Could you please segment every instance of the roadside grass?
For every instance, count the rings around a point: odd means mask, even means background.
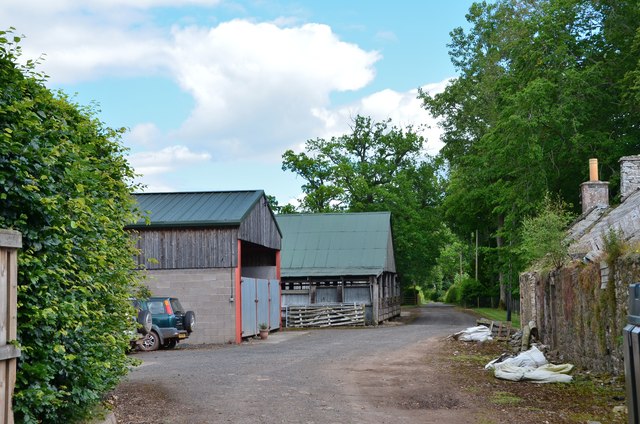
[[[484,365],[490,360],[511,349],[508,343],[492,341],[481,343],[448,340],[443,346],[441,357],[452,371],[451,378],[458,380],[463,390],[476,398],[479,404],[487,405],[487,414],[482,416],[486,423],[491,423],[494,418],[496,422],[504,422],[505,413],[509,418],[508,422],[531,423],[584,423],[590,421],[615,424],[626,424],[628,414],[615,411],[625,405],[625,389],[623,377],[619,376],[604,375],[577,369],[572,372],[574,379],[571,383],[539,384],[528,382],[514,382],[495,378],[492,373],[484,369]]]
[[[491,402],[497,405],[515,405],[521,402],[522,398],[518,397],[512,393],[504,391],[497,391],[492,394],[491,398]]]
[[[468,309],[478,316],[494,321],[506,321],[507,316],[507,312],[505,310],[494,308],[470,308]],[[516,328],[520,328],[520,318],[519,314],[512,313],[511,317],[512,327]]]

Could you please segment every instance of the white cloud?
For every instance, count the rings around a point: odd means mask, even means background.
[[[147,151],[133,154],[129,156],[129,160],[136,172],[145,176],[150,176],[172,172],[192,165],[211,160],[211,155],[205,152],[197,153],[192,152],[188,147],[182,146],[171,146],[158,151]]]
[[[375,79],[375,64],[381,59],[381,55],[340,39],[328,25],[314,23],[303,24],[296,15],[282,16],[269,22],[236,19],[212,26],[184,25],[190,18],[177,12],[173,28],[162,26],[154,14],[156,6],[177,8],[184,5],[215,7],[221,0],[20,0],[0,1],[0,16],[7,17],[18,32],[28,35],[22,44],[25,59],[33,59],[46,52],[46,61],[38,68],[51,75],[51,82],[72,84],[82,82],[101,84],[101,78],[108,77],[111,81],[132,76],[160,75],[173,81],[194,99],[195,105],[184,122],[167,131],[159,129],[159,122],[140,122],[123,138],[128,146],[146,150],[131,155],[129,160],[151,190],[169,190],[173,184],[165,184],[181,170],[204,165],[209,161],[253,160],[279,167],[282,152],[311,138],[349,133],[352,118],[358,114],[369,115],[378,120],[389,118],[398,126],[427,124],[432,127],[425,132],[431,152],[437,150],[439,130],[416,98],[417,91],[400,92],[389,89],[377,92],[344,106],[331,105],[331,93],[360,90]],[[446,81],[424,88],[441,91]],[[393,33],[379,33],[378,37],[393,40]]]
[[[398,92],[390,89],[386,89],[362,98],[357,102],[336,109],[322,108],[313,109],[313,114],[324,122],[325,133],[319,136],[325,138],[342,135],[350,132],[350,126],[357,115],[369,116],[376,121],[381,121],[391,117],[393,125],[404,128],[410,125],[427,139],[426,148],[430,154],[436,154],[443,145],[440,138],[442,131],[437,124],[437,120],[430,115],[422,106],[422,101],[417,98],[419,90],[411,90],[404,92]],[[423,86],[422,90],[430,94],[436,94],[442,92],[450,80],[448,79],[440,82]],[[297,150],[301,149],[304,144],[297,144]]]
[[[291,28],[281,28],[271,23],[254,23],[235,19],[213,28],[191,27],[174,29],[173,71],[182,87],[193,95],[197,105],[177,135],[198,142],[219,147],[230,155],[262,155],[279,152],[294,139],[320,124],[310,111],[319,105],[328,106],[330,92],[360,89],[372,81],[375,75],[373,65],[380,57],[377,52],[367,52],[354,45],[340,41],[327,25],[309,24]],[[219,139],[212,139],[210,134],[216,134]]]
[[[139,124],[132,128],[124,137],[125,142],[130,146],[148,146],[157,145],[164,137],[164,136],[154,123],[148,122]]]

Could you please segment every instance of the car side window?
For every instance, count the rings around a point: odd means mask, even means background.
[[[165,313],[164,304],[160,301],[152,301],[148,303],[148,307],[149,311],[153,314],[161,314]]]

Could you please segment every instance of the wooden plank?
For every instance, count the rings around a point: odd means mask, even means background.
[[[0,248],[0,348],[5,347],[7,340],[9,323],[8,304],[9,291],[8,286],[8,275],[9,271],[8,266],[9,256],[8,249],[4,248]],[[10,364],[8,360],[0,360],[0,404],[2,408],[0,411],[0,424],[8,423],[10,412],[11,397],[10,396],[10,385],[9,370]]]
[[[17,283],[18,279],[17,274],[17,250],[11,249],[8,254],[8,270],[7,272],[8,280],[7,284],[8,288],[8,292],[7,307],[9,315],[8,316],[9,323],[7,337],[8,341],[17,340]]]
[[[9,390],[9,377],[8,368],[10,365],[9,361],[0,361],[0,424],[8,424],[11,413],[10,406],[12,402],[11,401]]]
[[[20,349],[13,345],[7,344],[8,345],[0,346],[0,361],[5,361],[5,360],[17,358],[21,356],[21,352]]]
[[[287,306],[284,311],[285,313],[285,320],[287,327],[294,327],[298,328],[305,327],[323,327],[353,325],[364,325],[365,322],[364,305],[353,305],[338,304],[334,305],[315,305]]]
[[[5,422],[8,424],[14,424],[14,418],[12,408],[12,401],[14,390],[16,377],[17,359],[11,359],[7,361],[7,369],[8,367],[7,375],[7,385],[8,383],[7,397],[10,401],[7,404],[7,410]]]
[[[17,362],[16,358],[20,356],[20,350],[7,342],[17,339],[17,248],[21,247],[21,235],[16,231],[0,230],[0,424],[13,424],[12,399],[16,376],[16,368]]]
[[[3,346],[7,343],[10,324],[10,320],[9,318],[10,314],[8,308],[10,293],[9,288],[10,286],[8,282],[10,270],[9,263],[10,257],[8,249],[0,248],[0,346]]]
[[[15,249],[22,248],[22,236],[20,232],[13,230],[0,229],[0,247]]]

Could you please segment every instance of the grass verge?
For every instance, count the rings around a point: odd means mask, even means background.
[[[494,308],[469,308],[474,314],[480,317],[486,318],[493,321],[506,321],[507,316],[507,312],[505,310]],[[512,327],[516,328],[520,328],[520,315],[512,313],[511,318],[512,323]]]

